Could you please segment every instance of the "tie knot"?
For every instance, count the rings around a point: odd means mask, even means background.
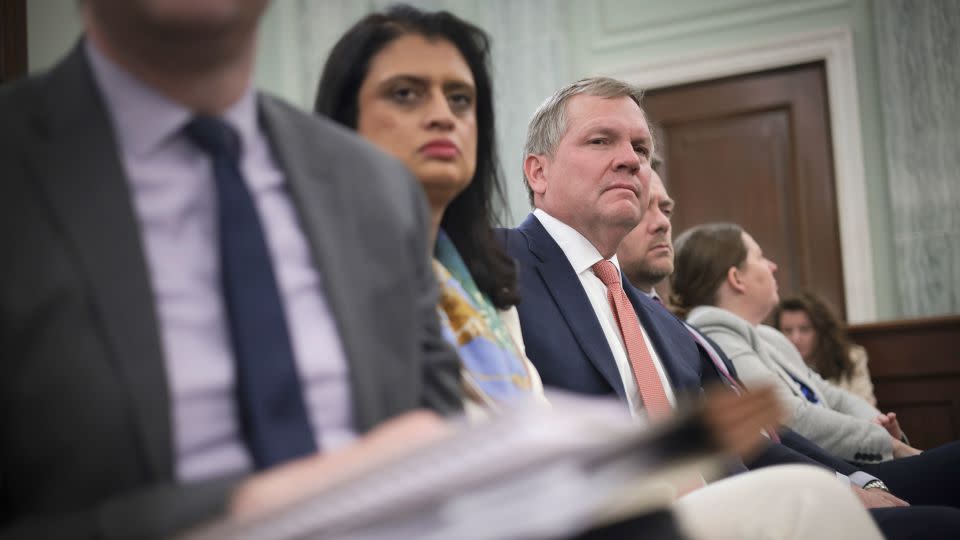
[[[615,265],[610,260],[602,259],[593,265],[592,269],[596,276],[608,287],[614,284],[619,284],[621,280],[620,274]]]
[[[240,150],[240,140],[236,131],[226,122],[215,117],[199,115],[193,118],[185,127],[185,132],[191,141],[213,158],[223,157],[235,160],[239,158]]]

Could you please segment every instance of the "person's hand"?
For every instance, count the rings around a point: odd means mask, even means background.
[[[893,457],[898,458],[909,457],[918,455],[922,453],[922,451],[907,444],[896,438],[891,437],[893,450]]]
[[[866,509],[877,508],[905,507],[910,506],[907,502],[884,490],[878,488],[864,489],[855,485],[851,485],[851,487]]]
[[[903,440],[903,432],[897,419],[896,413],[892,412],[884,414],[880,414],[871,421],[885,428],[892,437],[899,440]]]
[[[245,481],[234,491],[229,509],[230,518],[243,519],[259,515],[287,504],[360,471],[449,435],[454,429],[434,413],[426,411],[414,411],[394,418],[380,425],[351,445],[341,449],[298,459],[257,474]]]
[[[772,387],[758,387],[739,396],[727,389],[708,391],[705,398],[704,409],[706,421],[714,436],[726,450],[746,460],[757,452],[766,440],[761,434],[761,430],[779,424],[786,414]]]

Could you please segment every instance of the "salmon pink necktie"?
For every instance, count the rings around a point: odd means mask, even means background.
[[[226,316],[235,364],[235,394],[241,430],[256,469],[262,470],[290,460],[317,452],[316,440],[307,411],[284,310],[281,295],[265,233],[254,199],[241,170],[242,148],[240,137],[234,128],[220,118],[198,115],[187,124],[185,133],[199,149],[208,154],[212,163],[217,206],[220,272]]]
[[[609,301],[624,341],[628,357],[644,406],[650,419],[660,419],[668,417],[672,412],[672,408],[641,331],[637,315],[623,288],[620,273],[614,264],[608,260],[601,260],[592,266],[593,272],[607,287]]]

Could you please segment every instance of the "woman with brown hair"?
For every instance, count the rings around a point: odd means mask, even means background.
[[[676,269],[671,279],[673,293],[672,300],[689,322],[717,343],[732,361],[742,380],[748,387],[760,384],[775,384],[791,415],[790,427],[830,451],[848,460],[863,463],[875,463],[921,453],[893,435],[875,421],[882,413],[860,398],[828,383],[805,364],[795,346],[776,329],[762,324],[779,302],[775,276],[776,264],[765,257],[754,239],[736,224],[716,223],[696,227],[682,234],[676,242]]]
[[[878,477],[898,495],[914,505],[940,505],[960,507],[960,443],[955,441],[922,452],[906,443],[875,422],[880,412],[860,398],[827,382],[805,364],[799,352],[787,338],[774,328],[762,324],[779,302],[775,273],[777,265],[765,257],[759,245],[737,224],[715,223],[696,227],[685,232],[675,242],[676,264],[671,280],[673,294],[671,299],[690,323],[713,340],[732,361],[741,380],[748,387],[774,384],[791,417],[787,424],[796,431],[843,458],[860,463],[861,470]],[[956,528],[952,528],[948,537],[955,537]]]
[[[867,355],[865,349],[850,342],[841,323],[824,301],[814,294],[806,291],[798,295],[782,299],[773,314],[773,323],[796,347],[806,363],[824,378],[839,387],[859,396],[872,405],[877,403],[867,364]]]

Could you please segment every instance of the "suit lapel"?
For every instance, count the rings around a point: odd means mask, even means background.
[[[99,319],[122,385],[128,389],[136,429],[155,478],[170,479],[173,473],[168,391],[153,294],[150,286],[139,228],[110,122],[81,47],[77,46],[68,58],[49,75],[38,116],[38,141],[27,158],[59,227],[74,252],[91,292],[92,308]]]
[[[671,337],[675,335],[675,330],[666,327],[663,318],[655,315],[653,310],[665,308],[653,304],[653,300],[647,298],[627,281],[623,280],[625,290],[657,354],[666,370],[671,383],[675,391],[681,390],[688,386],[687,382],[691,376],[699,380],[699,375],[689,361],[685,361],[678,353],[685,349]],[[696,346],[690,336],[690,347]],[[681,334],[683,338],[689,337]],[[693,360],[699,361],[699,357]]]
[[[358,240],[357,224],[352,213],[348,190],[352,180],[349,164],[338,156],[334,145],[329,144],[330,137],[317,136],[316,119],[292,113],[286,105],[262,95],[259,100],[260,117],[274,153],[285,174],[291,193],[291,199],[296,209],[321,278],[323,291],[333,316],[350,368],[355,424],[362,429],[371,426],[378,417],[375,404],[382,402],[373,385],[363,383],[377,378],[376,367],[362,352],[362,341],[367,338],[362,321],[351,321],[357,309],[354,283],[373,283],[373,279],[365,279],[362,274],[368,271],[364,262],[352,254],[357,253],[353,243]]]
[[[583,287],[564,253],[535,216],[530,215],[518,229],[527,239],[530,251],[538,260],[535,267],[569,328],[589,360],[621,398],[625,398],[625,392],[618,368],[605,336]]]

